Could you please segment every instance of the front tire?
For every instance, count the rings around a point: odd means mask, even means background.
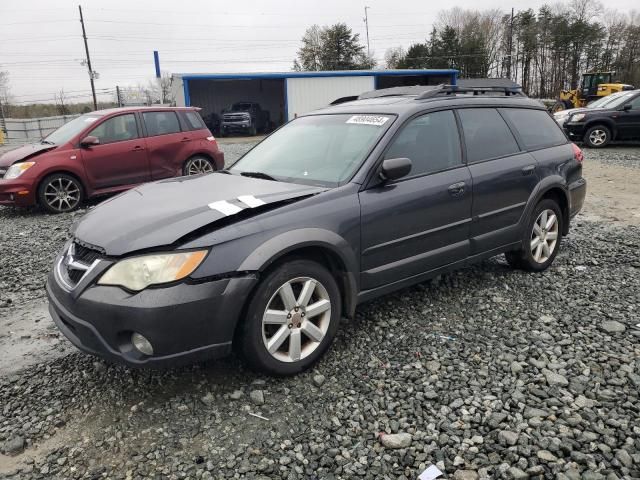
[[[585,134],[583,140],[586,145],[591,148],[601,148],[606,146],[610,143],[612,135],[610,129],[603,125],[596,125],[589,128]]]
[[[187,176],[205,174],[214,172],[216,169],[212,161],[204,156],[196,156],[187,160],[183,168],[183,175]]]
[[[512,267],[537,272],[544,271],[551,265],[559,251],[562,237],[563,225],[564,220],[559,206],[553,199],[543,199],[534,209],[527,224],[522,242],[523,248],[505,254],[507,261]]]
[[[74,177],[70,175],[62,173],[56,173],[47,177],[40,183],[37,193],[39,204],[46,212],[56,214],[71,212],[80,206],[84,199],[84,189],[80,181]]]
[[[316,262],[305,260],[292,260],[281,265],[269,273],[259,284],[249,303],[245,320],[238,339],[242,355],[251,368],[276,376],[284,376],[296,374],[305,370],[315,363],[328,349],[337,331],[342,309],[340,291],[336,281],[330,272],[324,267]]]

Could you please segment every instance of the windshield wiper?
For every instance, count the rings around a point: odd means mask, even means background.
[[[55,145],[55,143],[44,139],[39,142],[42,144]]]
[[[239,173],[243,176],[262,179],[274,181],[278,181],[275,178],[265,173],[261,172],[244,171]]]

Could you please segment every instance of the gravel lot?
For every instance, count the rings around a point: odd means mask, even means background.
[[[59,336],[44,312],[42,285],[54,256],[67,236],[68,227],[82,214],[51,216],[37,212],[0,208],[0,349],[9,360],[0,364],[0,478],[246,478],[250,479],[355,478],[414,478],[432,463],[454,479],[501,478],[599,479],[640,478],[640,301],[640,227],[625,221],[612,222],[599,204],[608,200],[590,194],[584,216],[578,217],[553,267],[542,275],[510,270],[501,257],[399,292],[359,307],[355,321],[344,322],[332,349],[314,370],[294,378],[272,379],[247,372],[236,357],[171,371],[133,371],[78,353]],[[637,187],[640,182],[640,148],[622,147],[587,152],[587,167],[598,171],[598,192],[607,188],[611,171]],[[252,145],[245,143],[223,144],[229,162]],[[640,211],[638,196],[623,205],[619,209]]]

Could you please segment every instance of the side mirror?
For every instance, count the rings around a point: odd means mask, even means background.
[[[409,158],[395,158],[393,159],[387,159],[383,161],[381,170],[379,176],[384,181],[392,181],[404,177],[411,171],[412,163]]]
[[[632,105],[629,103],[627,104],[625,104],[622,109],[624,111],[628,111],[632,109]]]
[[[80,145],[82,147],[89,148],[87,147],[95,146],[100,144],[100,139],[94,136],[87,136],[81,140]]]

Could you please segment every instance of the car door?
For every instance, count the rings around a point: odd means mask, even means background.
[[[527,152],[521,151],[516,139],[505,121],[496,108],[464,108],[456,110],[461,122],[466,150],[466,157],[473,181],[473,221],[470,234],[471,242],[471,254],[479,254],[519,240],[518,222],[524,213],[527,201],[537,184],[539,179],[537,163],[534,157]]]
[[[408,121],[393,139],[383,158],[409,158],[412,162],[412,169],[408,176],[391,183],[378,182],[360,192],[361,216],[361,289],[368,290],[415,276],[467,257],[469,253],[469,224],[471,220],[472,196],[471,174],[462,161],[459,133],[453,111],[447,110],[421,115]]]
[[[633,99],[627,102],[623,108],[623,110],[617,113],[615,119],[618,132],[617,139],[625,140],[640,139],[640,94]]]
[[[171,110],[141,112],[147,136],[146,138],[151,176],[153,180],[172,177],[182,174],[184,164],[191,154],[193,138],[187,130],[183,131],[176,112]]]
[[[145,141],[142,136],[134,113],[125,113],[115,116],[109,117],[93,128],[87,135],[96,137],[100,143],[96,145],[85,146],[81,150],[81,157],[90,183],[94,189],[101,189],[142,183],[150,180],[149,166]]]

